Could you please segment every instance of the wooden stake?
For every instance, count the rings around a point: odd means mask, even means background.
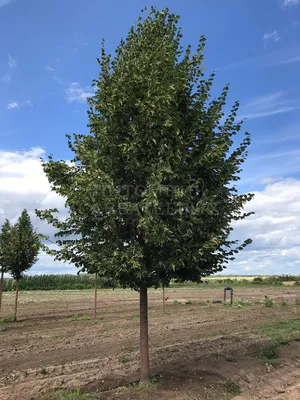
[[[3,287],[4,273],[2,269],[1,273],[0,284],[0,311],[1,313],[2,299]]]
[[[16,280],[16,286],[15,299],[15,303],[14,318],[15,323],[17,320],[18,302],[19,288],[19,282],[20,281]]]
[[[97,314],[97,272],[95,275],[95,284],[94,299],[94,317],[96,320]]]
[[[140,289],[140,358],[141,362],[140,377],[140,383],[149,383],[150,379],[149,351],[148,330],[148,297],[147,286],[142,286]]]

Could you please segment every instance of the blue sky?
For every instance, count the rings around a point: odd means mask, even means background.
[[[105,37],[107,49],[112,52],[144,6],[156,5],[159,9],[165,6],[181,16],[180,24],[183,28],[184,43],[196,46],[198,38],[203,34],[208,38],[205,54],[205,65],[207,74],[215,70],[217,74],[213,91],[217,94],[228,81],[231,86],[229,101],[241,100],[240,117],[246,117],[245,128],[252,133],[252,143],[248,160],[245,165],[240,186],[241,191],[257,191],[259,200],[252,204],[258,215],[252,220],[252,227],[237,226],[238,234],[251,232],[256,235],[263,235],[266,227],[270,225],[267,238],[255,244],[232,267],[232,271],[244,271],[248,273],[259,271],[260,265],[278,272],[284,262],[267,265],[261,258],[253,260],[253,252],[265,251],[263,258],[275,259],[285,251],[289,252],[289,271],[299,271],[300,250],[296,242],[291,247],[276,245],[286,231],[286,243],[300,231],[300,204],[295,193],[299,193],[300,177],[300,81],[298,77],[300,64],[300,0],[210,0],[168,1],[112,0],[108,2],[97,0],[0,0],[0,36],[1,40],[0,75],[0,107],[1,113],[0,132],[0,189],[2,196],[0,203],[0,215],[12,218],[19,209],[20,197],[28,207],[51,201],[51,195],[47,194],[46,183],[40,184],[45,190],[38,195],[32,179],[44,179],[41,172],[34,171],[39,155],[52,153],[59,158],[69,157],[64,134],[87,132],[86,96],[91,93],[91,83],[99,71],[96,59],[100,51],[101,39]],[[280,218],[263,225],[257,232],[260,217]],[[267,207],[270,197],[282,207],[271,212],[273,205]],[[285,221],[296,221],[297,232],[291,233],[291,223]],[[270,237],[274,237],[274,231],[280,235],[270,244]],[[36,197],[32,204],[33,192]]]

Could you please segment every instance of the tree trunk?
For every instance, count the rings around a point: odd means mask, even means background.
[[[165,312],[165,302],[166,301],[165,294],[165,287],[163,287],[163,312]]]
[[[148,297],[147,286],[141,286],[140,291],[140,358],[141,362],[140,377],[140,383],[148,383],[150,379],[149,355],[148,331]]]
[[[15,304],[14,319],[15,323],[17,321],[17,317],[18,303],[19,287],[19,282],[20,281],[16,280],[16,285],[15,300]]]
[[[94,317],[96,320],[97,314],[97,272],[95,275],[95,284],[94,299]]]
[[[4,276],[4,272],[5,271],[1,270],[0,286],[0,313],[1,311],[2,301],[3,285]]]

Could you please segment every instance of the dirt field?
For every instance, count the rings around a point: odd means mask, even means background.
[[[222,291],[217,289],[168,289],[166,314],[162,309],[162,290],[151,290],[149,298],[150,312],[150,345],[151,367],[155,379],[149,387],[125,386],[138,380],[139,341],[138,294],[127,290],[109,290],[99,291],[97,320],[92,319],[93,291],[20,293],[19,322],[0,324],[0,400],[24,400],[45,398],[43,394],[60,389],[76,389],[95,394],[81,398],[103,399],[186,400],[208,399],[230,399],[240,394],[244,399],[300,399],[300,307],[295,304],[295,300],[300,298],[300,289],[291,287],[255,288],[236,288],[235,298],[251,301],[251,305],[240,305],[226,308],[221,304],[213,304],[213,300],[222,300]],[[290,345],[277,347],[276,364],[262,356],[272,340],[282,332],[286,335],[285,326],[290,329]],[[14,296],[10,293],[4,295],[2,316],[12,314]],[[277,306],[269,308],[257,303],[264,300],[266,295],[277,301]],[[54,394],[45,396],[50,399],[71,399],[76,397],[59,397]]]

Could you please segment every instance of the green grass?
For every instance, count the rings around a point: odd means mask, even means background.
[[[294,320],[281,321],[273,323],[265,324],[261,325],[257,330],[257,332],[271,340],[269,344],[261,353],[261,358],[265,363],[274,367],[280,365],[280,360],[278,352],[279,348],[287,345],[289,341],[300,337],[300,319],[292,319]]]
[[[119,362],[122,363],[126,363],[130,362],[130,357],[127,355],[121,355],[119,358]]]
[[[173,303],[173,305],[181,305],[181,302],[177,300],[174,300]]]
[[[300,319],[290,319],[292,320],[281,321],[273,323],[263,324],[258,327],[257,332],[266,337],[277,343],[287,342],[296,338],[300,338]]]
[[[194,304],[194,301],[191,300],[187,300],[187,302],[185,304],[189,305]]]
[[[277,306],[276,305],[275,301],[271,298],[266,297],[263,302],[263,304],[264,306],[269,308],[273,307]]]
[[[280,365],[280,361],[279,357],[278,352],[279,345],[274,342],[271,342],[268,347],[267,347],[263,350],[261,354],[261,358],[265,363],[273,366],[274,367]]]
[[[300,306],[300,299],[296,299],[295,302],[295,304],[296,306]]]
[[[0,318],[0,324],[3,324],[13,322],[15,321],[14,316],[8,316]]]
[[[69,322],[74,321],[78,321],[91,320],[91,317],[88,315],[84,315],[76,314],[66,320]]]
[[[79,391],[80,390],[75,391],[65,390],[67,391],[62,391],[50,393],[42,397],[41,400],[96,400],[96,397],[90,394],[84,394]]]
[[[234,300],[232,304],[231,305],[230,301],[225,301],[227,302],[223,303],[225,307],[226,306],[238,308],[250,307],[254,305],[254,303],[250,301],[243,299],[239,299],[241,300]]]
[[[224,381],[221,381],[220,384],[221,388],[224,388],[225,392],[234,396],[236,396],[240,394],[241,392],[239,385],[234,382],[234,381],[228,379]]]
[[[116,389],[116,392],[120,392],[137,391],[141,391],[146,389],[150,389],[157,385],[158,383],[156,378],[155,377],[151,377],[150,380],[151,381],[147,383],[143,383],[135,382],[125,386],[121,386]]]

